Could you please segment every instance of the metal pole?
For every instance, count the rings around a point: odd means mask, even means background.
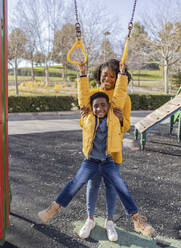
[[[1,31],[0,42],[0,184],[1,182],[0,197],[1,201],[0,202],[0,244],[2,245],[5,239],[5,232],[9,225],[9,206],[10,202],[9,197],[9,189],[8,166],[8,71],[7,48],[7,0],[0,0],[0,17],[1,23],[0,27]]]

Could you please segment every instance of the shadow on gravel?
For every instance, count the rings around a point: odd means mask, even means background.
[[[149,152],[153,152],[163,154],[172,156],[177,157],[181,157],[181,149],[179,150],[170,151],[166,150],[167,151],[163,150],[159,150],[155,148],[156,149],[152,148],[145,148],[145,151]],[[166,145],[165,143],[164,145]]]
[[[83,244],[82,244],[74,239],[73,241],[72,237],[58,231],[53,226],[44,224],[38,224],[35,222],[31,220],[17,214],[11,212],[10,214],[15,217],[20,219],[31,224],[34,229],[55,240],[60,244],[64,245],[64,247],[74,247],[85,248],[89,248],[89,247]],[[17,248],[14,246],[3,246],[3,248]]]
[[[157,144],[162,145],[167,145],[172,147],[176,147],[181,149],[181,145],[179,145],[168,143],[161,142],[155,141],[149,141],[149,143]]]
[[[36,134],[14,135],[9,135],[9,152],[10,180],[13,198],[11,209],[12,209],[12,227],[7,231],[11,238],[6,240],[13,244],[12,239],[20,238],[16,244],[19,248],[26,248],[43,247],[50,248],[54,246],[64,248],[71,247],[75,248],[82,247],[97,248],[98,244],[95,239],[89,240],[80,240],[74,232],[72,226],[76,218],[83,221],[87,218],[86,209],[85,187],[76,196],[69,207],[63,211],[57,222],[50,225],[42,225],[31,221],[38,209],[42,209],[55,198],[59,191],[73,176],[78,169],[83,158],[82,152],[81,131],[77,131],[65,131],[40,133]],[[181,200],[180,201],[181,171],[180,163],[181,157],[181,147],[177,142],[177,138],[168,136],[168,126],[161,126],[160,124],[158,131],[162,132],[162,136],[153,133],[148,137],[145,150],[132,152],[127,149],[123,149],[123,163],[120,169],[121,175],[129,186],[133,196],[140,209],[140,212],[148,218],[148,222],[152,224],[160,236],[180,240],[179,236]],[[118,201],[115,212],[115,219],[121,218],[117,223],[122,229],[131,232],[133,229],[132,224],[125,214],[123,209]],[[105,218],[105,196],[104,187],[100,187],[96,210],[96,215]],[[23,240],[23,247],[21,244],[21,231],[28,234]],[[125,134],[125,138],[134,138],[132,131]],[[33,245],[38,242],[37,246],[31,246],[28,239],[31,234]],[[180,243],[177,248],[181,247]]]
[[[19,247],[15,246],[12,244],[8,242],[5,242],[3,246],[0,246],[0,247],[5,248],[17,248]]]

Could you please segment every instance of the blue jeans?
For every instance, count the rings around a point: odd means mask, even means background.
[[[103,161],[92,159],[86,160],[88,159],[84,159],[78,171],[74,177],[64,188],[60,193],[57,198],[56,201],[60,206],[65,207],[69,204],[72,199],[76,194],[88,180],[95,176],[97,173],[101,173],[108,181],[112,183],[115,188],[120,199],[127,213],[130,214],[137,213],[138,209],[129,191],[127,186],[121,177],[118,170],[117,169],[113,160],[111,159]]]
[[[94,216],[95,208],[98,195],[99,188],[102,180],[102,178],[104,179],[105,188],[106,192],[106,211],[107,215],[109,218],[113,218],[116,205],[116,198],[117,194],[115,189],[112,183],[104,177],[103,177],[101,173],[97,173],[93,178],[89,179],[87,186],[87,192],[86,196],[87,208],[88,216]],[[115,165],[119,173],[120,164],[116,164],[115,162]]]

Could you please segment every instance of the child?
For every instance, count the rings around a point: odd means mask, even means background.
[[[80,168],[73,179],[70,181],[60,193],[56,200],[49,207],[38,214],[41,220],[45,222],[53,216],[58,211],[63,207],[66,207],[75,195],[87,181],[100,171],[103,176],[113,184],[121,201],[129,214],[132,214],[132,219],[139,215],[137,207],[132,198],[126,185],[120,176],[112,157],[121,151],[121,130],[118,118],[113,113],[113,108],[114,104],[109,105],[109,98],[104,92],[98,92],[89,97],[91,110],[86,117],[84,117],[82,121],[83,131],[83,152],[85,157]],[[89,94],[89,85],[88,80],[79,81],[79,100],[80,106],[86,106],[85,103],[89,104],[87,100],[86,94]],[[118,95],[122,96],[123,102],[126,90],[126,83],[120,85],[118,81],[113,98],[113,103],[118,104],[122,102],[118,99]],[[152,227],[147,224],[146,229],[152,229]],[[137,220],[137,225],[140,224]]]
[[[109,95],[111,101],[116,81],[118,77],[119,82],[121,80],[126,81],[128,77],[128,84],[132,76],[128,73],[127,68],[120,66],[119,60],[113,59],[104,63],[97,68],[94,73],[94,78],[97,83],[101,84],[101,88],[92,91],[102,91]],[[80,231],[79,235],[81,238],[85,238],[89,237],[91,231],[95,226],[95,222],[93,217],[100,184],[101,183],[102,175],[99,173],[93,178],[88,181],[87,192],[87,206],[88,218],[83,226]],[[109,241],[115,241],[119,238],[116,231],[112,220],[116,204],[116,192],[113,185],[112,185],[109,180],[104,179],[106,190],[107,214],[107,219],[105,225]],[[120,120],[121,132],[123,133],[130,129],[130,122],[131,102],[130,98],[126,93],[126,101],[122,111],[120,108],[113,108],[114,113]],[[120,152],[115,159],[115,165],[119,171],[120,164],[122,161],[122,153]],[[148,232],[145,231],[144,225],[147,226],[146,222],[143,226],[143,233],[147,235],[151,235],[150,231],[153,232],[153,229],[147,229]],[[88,113],[89,109],[84,106],[81,110],[84,117]],[[79,69],[81,70],[81,74],[85,74],[85,68],[83,67]],[[140,232],[140,229],[138,230],[135,225],[135,230]],[[120,71],[124,76],[119,74]],[[122,141],[122,134],[121,139]]]
[[[113,144],[119,142],[120,136],[120,131],[115,132],[114,137],[108,135],[115,124],[114,121],[120,121],[112,118],[113,114],[112,107],[109,107],[109,98],[104,92],[98,92],[91,96],[90,101],[92,109],[84,120],[83,127],[83,142],[88,140],[90,141],[87,145],[83,145],[83,149],[85,157],[80,168],[73,179],[68,183],[58,196],[55,202],[52,203],[49,208],[39,212],[39,216],[41,220],[45,222],[55,214],[62,207],[66,207],[75,195],[88,180],[100,171],[103,175],[105,177],[112,182],[117,191],[120,198],[124,203],[128,211],[132,213],[137,213],[138,210],[123,180],[122,180],[111,156],[111,152],[114,151],[116,152],[120,150],[119,146],[110,146]],[[92,116],[94,117],[93,122],[91,121]],[[109,121],[114,119],[113,123]],[[89,147],[91,148],[89,152]]]

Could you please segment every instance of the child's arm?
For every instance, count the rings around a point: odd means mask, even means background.
[[[122,111],[124,107],[124,105],[126,100],[127,92],[128,79],[126,75],[124,75],[125,66],[120,65],[120,74],[119,72],[115,87],[112,100],[112,107],[114,108],[116,107],[121,109]]]

